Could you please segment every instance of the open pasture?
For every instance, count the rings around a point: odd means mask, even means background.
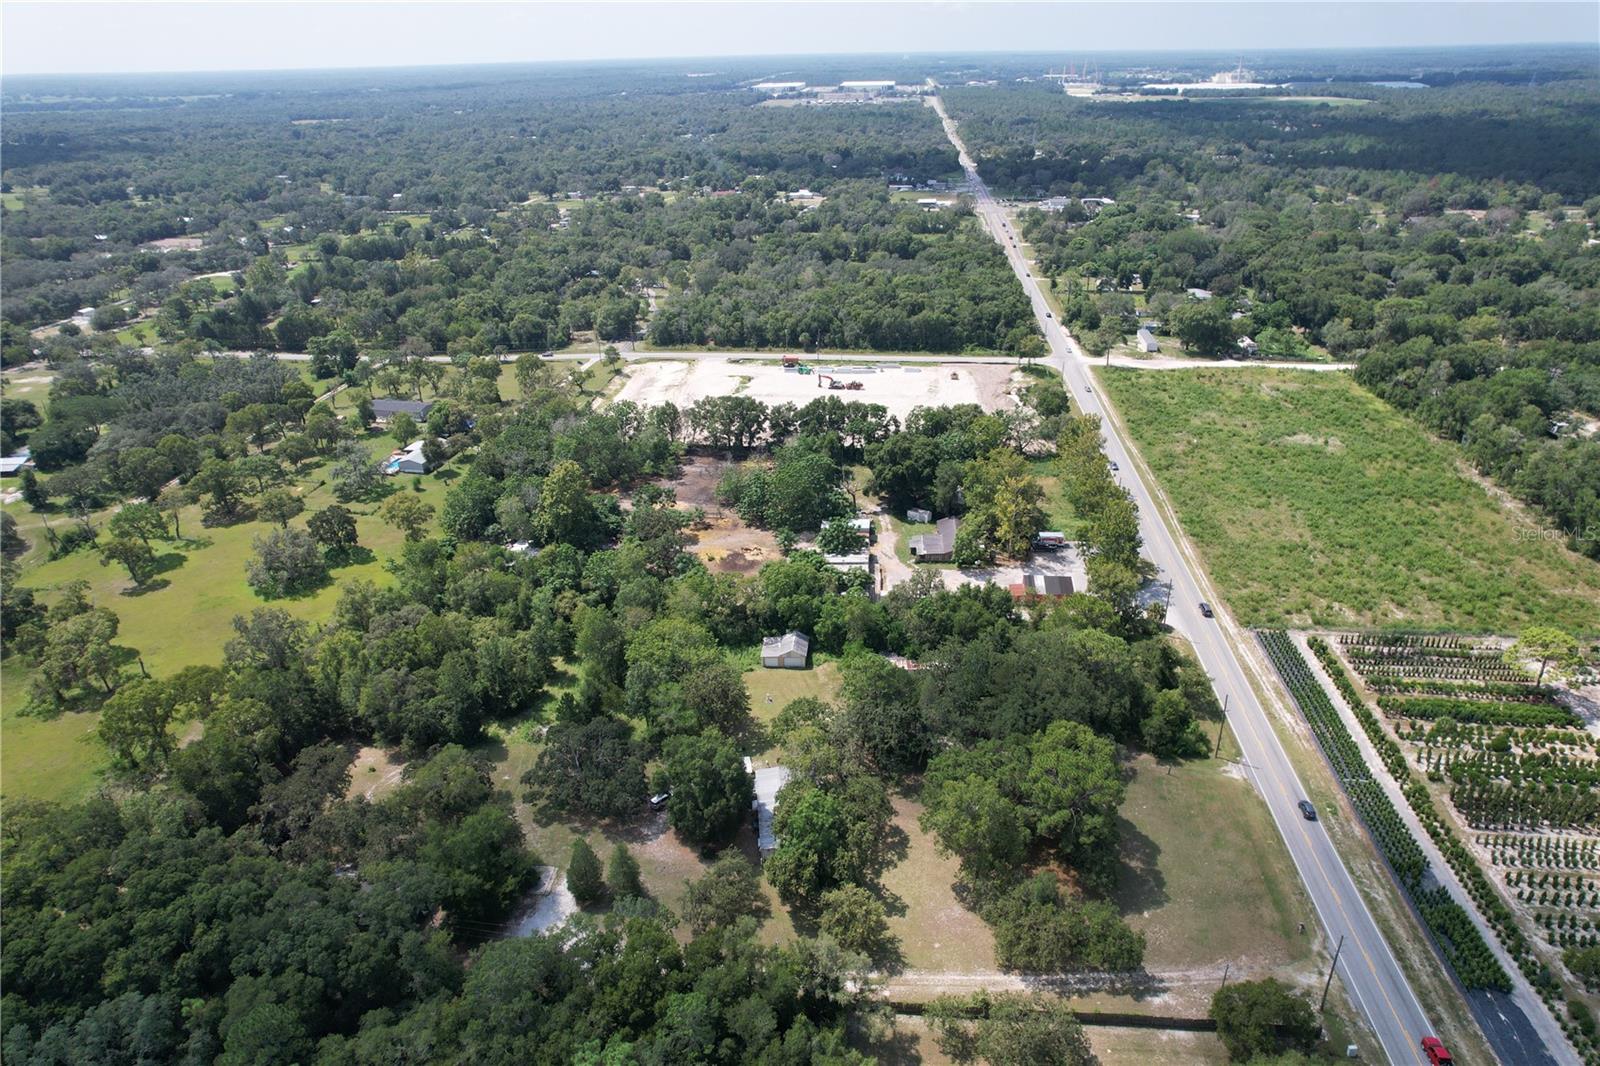
[[[1105,386],[1188,534],[1196,541],[1216,582],[1242,622],[1249,625],[1388,626],[1508,633],[1530,623],[1552,624],[1580,632],[1600,631],[1600,566],[1569,551],[1520,506],[1497,499],[1472,475],[1457,447],[1431,436],[1342,375],[1238,368],[1153,374],[1114,369],[1100,372]]]

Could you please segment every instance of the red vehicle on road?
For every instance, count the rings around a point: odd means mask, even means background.
[[[1431,1066],[1451,1066],[1454,1061],[1450,1053],[1438,1038],[1430,1036],[1422,1039],[1421,1046]]]

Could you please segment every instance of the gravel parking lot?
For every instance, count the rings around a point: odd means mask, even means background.
[[[695,360],[634,362],[627,367],[627,381],[615,398],[650,406],[669,401],[682,407],[705,397],[736,394],[750,396],[769,404],[790,402],[801,405],[828,393],[849,400],[881,404],[902,420],[914,407],[978,403],[990,410],[1011,406],[1011,379],[1015,371],[1010,366],[987,364],[930,364],[904,365],[885,363],[856,366],[817,366],[811,375],[771,364],[700,358]],[[831,390],[820,380],[825,374],[846,382],[861,381],[860,390]]]

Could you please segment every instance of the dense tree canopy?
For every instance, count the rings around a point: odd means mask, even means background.
[[[1064,314],[1087,344],[1108,328],[1114,341],[1148,321],[1162,326],[1196,355],[1237,355],[1236,340],[1249,335],[1263,358],[1311,358],[1316,344],[1334,357],[1356,361],[1361,384],[1463,447],[1473,464],[1549,514],[1576,551],[1600,558],[1600,443],[1586,430],[1600,414],[1600,250],[1590,239],[1600,206],[1591,178],[1593,152],[1571,126],[1595,112],[1592,89],[1568,81],[1530,89],[1471,85],[1411,94],[1348,86],[1327,90],[1361,102],[1338,105],[1261,98],[1112,105],[1043,96],[1037,89],[948,94],[990,182],[1025,192],[1113,197],[1117,203],[1089,212],[1074,200],[1061,212],[1027,211],[1022,225],[1047,275],[1062,276]],[[1185,289],[1210,290],[1215,299],[1189,299]],[[1137,277],[1142,306],[1128,293]]]

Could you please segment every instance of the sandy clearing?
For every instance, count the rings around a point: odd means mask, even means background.
[[[802,405],[823,395],[882,405],[902,419],[915,407],[976,403],[991,409],[1006,405],[1013,368],[1001,365],[925,364],[913,365],[884,364],[818,367],[811,375],[773,365],[701,358],[696,360],[635,362],[626,367],[627,381],[615,398],[650,406],[669,401],[682,407],[709,396],[746,395],[768,404],[791,403]],[[861,390],[828,390],[820,380],[824,375],[862,383]]]
[[[351,766],[351,781],[346,793],[346,799],[354,799],[357,795],[375,803],[400,785],[405,768],[405,761],[394,752],[378,746],[364,746],[358,750]]]
[[[153,240],[139,246],[140,248],[164,252],[169,251],[191,251],[198,250],[203,247],[204,239],[199,236],[179,236]]]

